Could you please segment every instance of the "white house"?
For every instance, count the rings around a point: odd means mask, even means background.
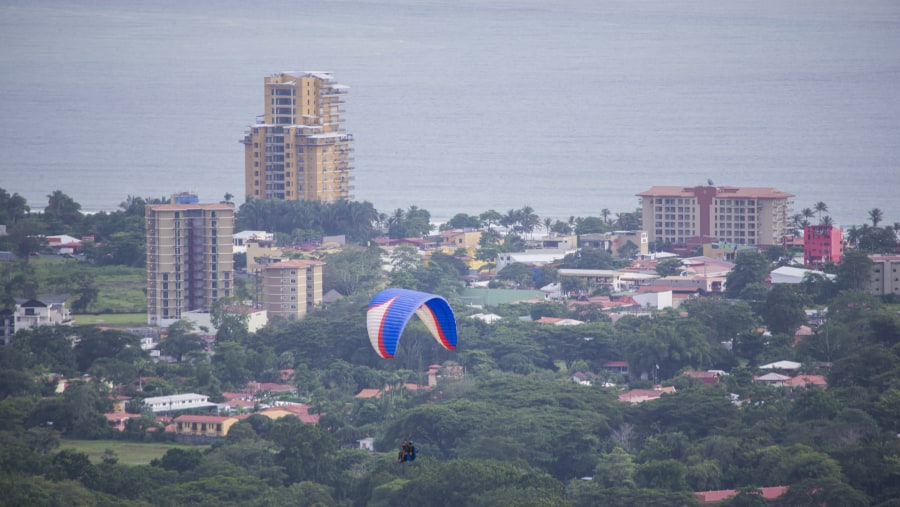
[[[496,263],[496,271],[498,272],[508,265],[515,263],[522,263],[527,265],[540,266],[561,260],[567,255],[575,252],[577,250],[564,250],[537,249],[533,250],[527,250],[524,252],[503,252],[498,255]]]
[[[639,304],[641,308],[661,310],[665,308],[669,308],[673,306],[673,294],[671,290],[665,290],[658,292],[648,292],[631,296],[635,302]]]
[[[266,310],[253,308],[244,306],[232,306],[225,309],[229,313],[245,315],[248,332],[255,333],[266,325],[268,321]],[[181,319],[192,323],[196,329],[201,330],[202,327],[207,330],[208,334],[214,335],[218,332],[212,322],[211,312],[200,310],[194,310],[182,313]]]
[[[359,449],[362,449],[370,451],[374,451],[374,437],[369,437],[358,440],[357,441],[359,445]]]
[[[247,253],[247,245],[251,243],[259,243],[272,244],[274,241],[274,233],[263,231],[243,231],[233,234],[233,253]]]
[[[15,313],[14,332],[24,329],[32,329],[46,325],[71,325],[73,321],[69,311],[65,304],[67,296],[62,295],[58,296],[47,296],[37,299],[15,299]]]

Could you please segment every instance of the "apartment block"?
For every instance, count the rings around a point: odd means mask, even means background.
[[[321,304],[323,295],[322,282],[324,262],[307,260],[288,260],[261,266],[261,278],[262,290],[261,299],[262,307],[266,310],[270,320],[278,316],[282,317],[288,320],[299,320],[304,318],[308,312],[316,306]]]
[[[183,313],[194,310],[209,311],[216,299],[233,296],[233,264],[232,253],[234,221],[234,206],[230,203],[204,204],[190,200],[172,199],[178,203],[150,206],[146,206],[147,256],[147,301],[148,325],[167,326],[179,320]]]
[[[804,240],[803,244],[804,256],[804,265],[819,267],[824,266],[827,262],[839,263],[842,257],[843,249],[843,229],[830,225],[810,225],[804,227]]]
[[[693,187],[655,186],[644,192],[637,194],[641,199],[643,226],[650,242],[683,243],[692,238],[701,237],[743,245],[780,245],[782,238],[788,230],[788,219],[791,194],[772,188],[735,187],[710,185]]]
[[[264,199],[305,200],[328,202],[352,199],[352,135],[344,131],[342,115],[345,111],[342,106],[349,87],[338,83],[328,72],[284,72],[264,78],[264,114],[257,118],[257,123],[248,128],[242,141],[245,146],[245,190],[247,199]]]
[[[896,296],[900,296],[900,256],[896,255],[876,255],[870,257],[873,263],[869,282],[866,292],[876,296],[883,296],[891,294]]]

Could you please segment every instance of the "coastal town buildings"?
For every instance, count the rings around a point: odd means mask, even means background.
[[[843,230],[833,225],[809,225],[804,227],[803,249],[804,255],[804,266],[823,267],[827,262],[840,263],[843,251]]]
[[[261,305],[267,312],[269,319],[279,316],[289,320],[300,320],[317,305],[321,305],[323,296],[322,287],[322,282],[324,262],[308,260],[287,260],[261,266]]]
[[[168,326],[180,319],[183,313],[194,310],[210,310],[216,299],[233,296],[233,280],[232,237],[234,226],[234,206],[230,203],[203,204],[198,202],[196,196],[181,195],[173,197],[173,203],[146,207],[147,306],[148,324],[158,326]]]
[[[349,87],[339,84],[328,72],[284,72],[264,78],[264,113],[246,131],[242,141],[245,146],[245,189],[247,198],[260,199],[305,200],[328,202],[352,199],[352,135],[345,132],[341,115],[344,111],[341,107]]]
[[[695,237],[711,238],[742,245],[780,245],[782,238],[788,230],[788,209],[793,195],[773,188],[730,187],[709,185],[692,187],[668,186],[656,186],[637,194],[641,199],[643,226],[650,242],[683,243]]]

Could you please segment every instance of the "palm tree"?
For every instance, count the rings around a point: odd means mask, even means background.
[[[551,218],[547,217],[546,217],[543,222],[543,227],[545,231],[549,236],[551,228],[553,222]]]
[[[858,227],[854,225],[849,228],[847,232],[847,241],[850,246],[856,247],[859,241],[861,235],[861,231]]]
[[[804,226],[804,219],[802,214],[797,213],[797,214],[792,215],[791,220],[791,226],[796,232],[802,230]]]
[[[520,216],[520,211],[513,209],[509,209],[505,215],[503,215],[499,223],[502,226],[506,228],[508,232],[519,232]]]
[[[611,211],[607,208],[603,208],[601,211],[601,215],[605,224],[609,224],[609,216],[611,215]]]
[[[801,213],[804,218],[808,220],[812,218],[815,214],[812,208],[805,208],[801,210]]]
[[[818,201],[814,206],[814,210],[817,212],[820,223],[824,225],[822,221],[822,212],[828,212],[828,207],[826,203],[822,201]]]
[[[879,222],[883,221],[883,215],[882,211],[878,208],[874,208],[868,212],[869,217],[872,222],[873,227],[877,227]]]
[[[533,238],[533,233],[534,229],[540,226],[540,219],[532,207],[526,205],[519,211],[520,215],[520,223],[523,233],[531,233]]]
[[[833,221],[832,217],[826,215],[826,216],[821,218],[820,221],[820,225],[833,225]]]
[[[48,199],[48,204],[44,212],[51,215],[68,224],[78,220],[81,216],[80,209],[82,207],[69,196],[60,190],[56,190],[51,194],[47,195]]]
[[[7,225],[13,225],[20,219],[25,217],[31,209],[27,204],[26,199],[17,193],[11,195],[3,189],[0,189],[0,220],[5,216]]]

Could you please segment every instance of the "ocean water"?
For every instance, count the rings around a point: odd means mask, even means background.
[[[628,212],[639,205],[635,194],[655,185],[725,185],[774,187],[795,194],[794,211],[824,200],[837,224],[865,223],[868,209],[880,207],[888,224],[900,219],[900,2],[893,0],[687,0],[559,0],[469,0],[175,1],[138,2],[29,0],[0,2],[0,187],[24,195],[34,208],[42,208],[52,190],[63,190],[89,210],[114,209],[129,195],[158,197],[180,191],[196,191],[203,201],[221,200],[227,192],[244,201],[242,132],[263,110],[262,77],[280,71],[326,70],[351,89],[345,105],[345,129],[355,136],[355,199],[371,201],[382,213],[414,205],[429,210],[438,222],[456,214],[532,206],[541,217],[598,216],[602,208]]]

